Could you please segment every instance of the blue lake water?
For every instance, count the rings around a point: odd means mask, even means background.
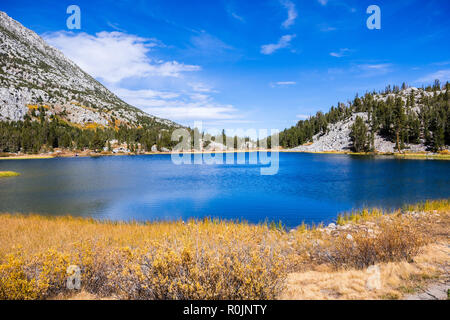
[[[287,226],[291,227],[302,223],[329,222],[336,218],[338,213],[365,206],[398,207],[405,203],[413,203],[423,200],[450,197],[450,161],[400,160],[389,158],[291,153],[280,153],[278,174],[270,176],[260,175],[260,165],[241,164],[227,165],[174,165],[169,155],[125,156],[110,157],[25,160],[0,160],[0,169],[21,172],[19,177],[0,179],[0,212],[39,213],[53,215],[66,214],[116,220],[148,220],[201,218],[206,216],[227,219],[241,219],[254,223],[262,221],[281,221]]]

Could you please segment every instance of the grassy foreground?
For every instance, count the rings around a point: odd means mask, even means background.
[[[93,298],[134,299],[310,299],[399,298],[423,283],[424,279],[437,277],[441,274],[437,252],[428,254],[437,266],[431,270],[416,266],[420,256],[435,249],[435,244],[445,241],[448,249],[450,213],[450,199],[419,204],[388,214],[377,209],[365,210],[340,217],[336,227],[308,227],[304,225],[289,231],[278,226],[262,224],[258,225],[210,220],[149,223],[145,224],[133,223],[101,222],[91,219],[67,217],[46,217],[35,215],[0,215],[0,299],[37,299],[68,298],[77,293],[66,288],[67,268],[76,264],[81,270],[81,293]],[[368,267],[374,265],[381,267],[381,281],[392,280],[393,275],[397,276],[395,284],[384,282],[382,288],[368,289],[365,285]]]

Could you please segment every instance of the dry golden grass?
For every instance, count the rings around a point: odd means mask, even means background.
[[[400,153],[394,152],[361,152],[339,151],[316,151],[318,152],[310,151],[302,151],[292,150],[286,149],[288,150],[280,150],[280,152],[289,153],[300,153],[323,154],[342,154],[356,156],[393,156],[397,159],[422,160],[450,160],[450,151],[446,150],[441,151],[437,153],[417,152],[404,152]],[[308,146],[313,143],[307,143],[301,146]]]
[[[66,269],[70,265],[77,265],[81,268],[83,288],[86,292],[100,296],[114,296],[125,299],[262,299],[275,298],[281,290],[285,269],[282,247],[277,241],[282,234],[263,225],[253,225],[205,220],[201,221],[152,223],[145,225],[134,223],[97,222],[91,219],[82,219],[67,217],[49,218],[38,216],[1,215],[0,220],[0,298],[9,299],[47,298],[68,292],[65,288]]]
[[[439,160],[450,160],[450,154],[446,152],[440,152],[436,154],[411,153],[404,153],[400,154],[396,153],[394,157],[401,159],[415,159],[422,160],[426,159]]]
[[[405,207],[403,210],[428,213],[407,216],[398,211],[388,215],[379,210],[365,210],[341,217],[342,228],[329,233],[321,227],[313,228],[302,226],[289,232],[277,225],[258,225],[210,220],[182,222],[138,223],[102,222],[91,219],[67,217],[46,217],[35,215],[0,215],[0,299],[60,299],[74,297],[78,299],[105,298],[128,299],[354,299],[397,298],[425,284],[426,280],[442,274],[441,265],[448,260],[448,246],[450,219],[450,200],[443,200]],[[81,268],[82,282],[81,292],[70,291],[66,287],[68,265],[77,265]],[[380,289],[367,290],[367,281],[370,275],[366,267],[378,265],[382,285]]]
[[[372,289],[367,288],[374,274],[370,269],[345,269],[336,270],[332,268],[323,267],[313,271],[289,274],[286,283],[286,288],[279,298],[291,300],[307,299],[318,300],[340,299],[344,300],[355,299],[399,299],[406,294],[415,292],[417,289],[426,287],[429,281],[437,278],[446,270],[442,270],[442,266],[449,262],[450,250],[447,245],[439,244],[434,244],[425,247],[422,253],[414,258],[414,262],[409,263],[405,261],[398,262],[380,263],[376,265],[379,269],[380,286]]]
[[[51,155],[36,155],[30,154],[18,156],[16,155],[10,154],[6,156],[0,156],[0,160],[22,160],[41,159],[50,159],[55,157]]]

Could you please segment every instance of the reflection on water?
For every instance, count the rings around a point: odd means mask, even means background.
[[[88,158],[25,160],[0,160],[0,170],[10,170],[21,172],[22,176],[0,180],[0,212],[30,212],[46,214],[67,214],[100,218],[127,220],[185,219],[208,216],[229,219],[243,219],[254,223],[266,220],[282,221],[290,227],[304,222],[331,221],[340,212],[364,206],[398,207],[405,203],[411,203],[426,199],[450,197],[450,161],[397,160],[389,158],[357,157],[342,155],[325,155],[281,153],[279,174],[272,176],[261,176],[259,165],[173,165],[169,155],[131,156]]]

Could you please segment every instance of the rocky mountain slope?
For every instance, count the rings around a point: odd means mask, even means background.
[[[353,114],[350,118],[347,119],[334,124],[329,125],[328,129],[329,129],[328,133],[324,135],[320,133],[315,135],[313,138],[313,143],[309,143],[292,149],[293,151],[316,152],[341,151],[351,151],[352,142],[350,136],[351,128],[358,116],[367,121],[367,113],[362,112]],[[382,152],[393,152],[395,147],[395,143],[385,140],[377,134],[375,138],[375,146],[377,151]],[[424,149],[424,145],[419,145],[420,150]]]
[[[351,151],[352,143],[350,135],[351,128],[358,116],[367,122],[368,115],[365,111],[361,113],[356,113],[346,120],[337,122],[336,124],[329,125],[329,130],[327,134],[318,134],[313,137],[313,143],[310,143],[290,149],[293,151],[316,152],[328,152],[335,151],[342,152]],[[395,147],[395,143],[384,138],[378,134],[375,134],[375,150],[384,153],[391,153],[397,151]],[[408,151],[415,152],[426,151],[426,146],[422,143],[420,144],[406,144],[405,146]]]
[[[290,149],[292,151],[315,152],[329,152],[333,151],[344,152],[352,150],[351,129],[357,117],[361,117],[368,128],[371,126],[368,112],[352,112],[348,117],[335,123],[328,124],[326,132],[321,132],[316,134],[312,137],[312,141]],[[439,90],[433,91],[420,88],[410,87],[402,90],[396,93],[383,93],[373,94],[373,98],[375,103],[381,102],[385,103],[390,99],[401,98],[404,103],[404,112],[419,119],[424,119],[423,112],[430,107],[423,104],[427,99],[431,99],[440,94],[444,94],[447,90]],[[376,132],[374,135],[374,148],[377,152],[390,153],[398,151],[395,142],[390,140]],[[415,143],[404,143],[404,149],[413,152],[427,151],[429,148],[426,144],[423,134]],[[414,106],[408,106],[408,99],[414,100]],[[448,150],[448,145],[443,148]]]
[[[121,124],[131,127],[155,123],[171,126],[179,126],[173,122],[152,116],[124,102],[68,59],[58,50],[48,45],[42,38],[13,19],[5,13],[0,11],[0,121],[14,121],[23,120],[25,115],[36,117],[45,109],[46,116],[56,116],[70,123],[85,127],[99,126],[104,127],[112,127]]]

